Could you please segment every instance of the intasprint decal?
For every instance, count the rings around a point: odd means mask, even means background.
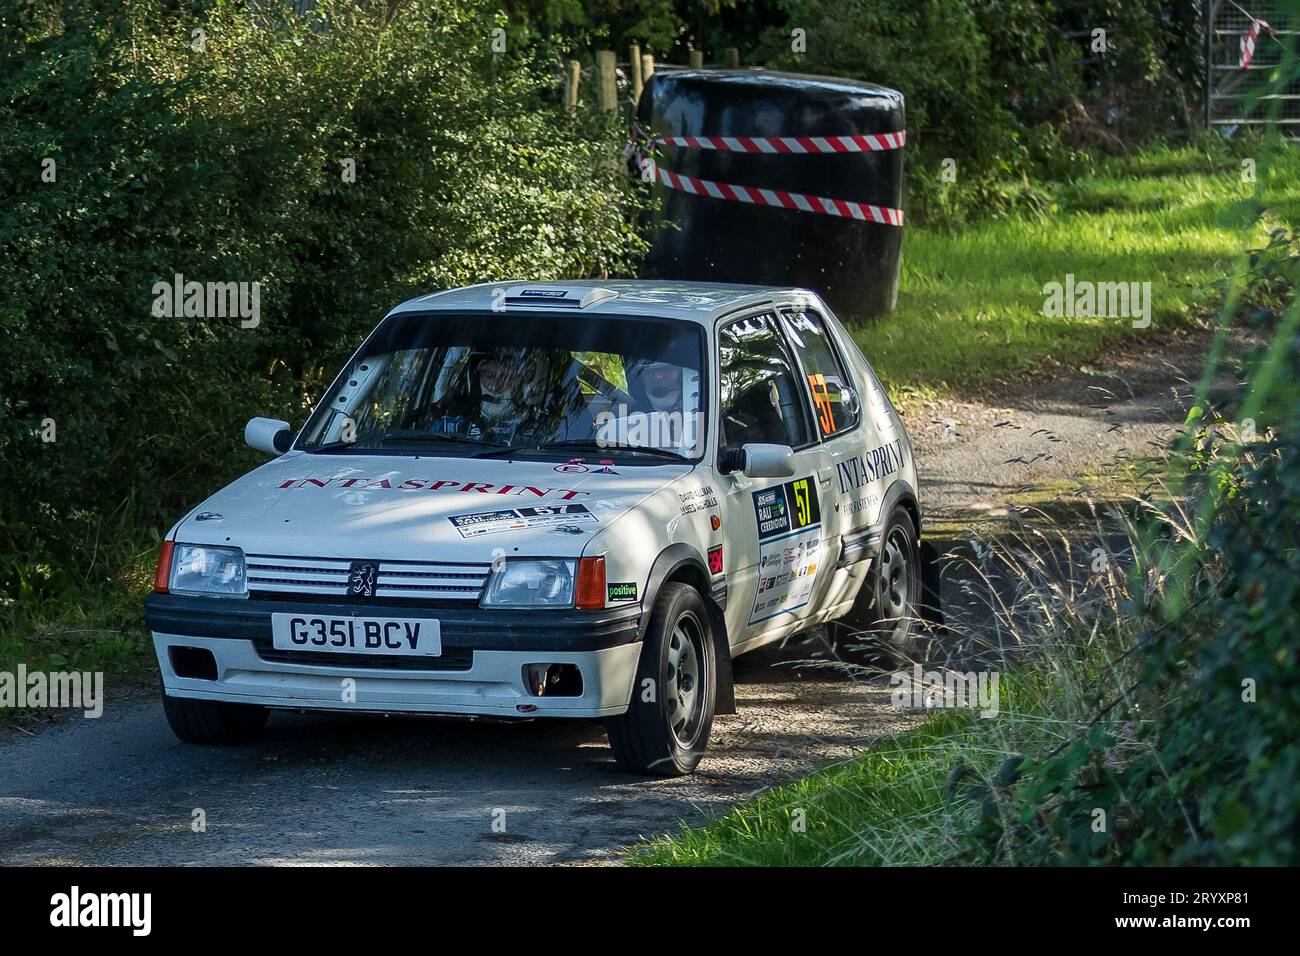
[[[904,466],[904,456],[901,438],[869,450],[861,455],[837,463],[837,471],[839,479],[840,493],[844,494],[893,474]]]
[[[760,543],[757,588],[748,623],[753,624],[806,606],[811,598],[820,562],[821,539],[820,506],[815,483],[810,476],[752,493]]]
[[[596,518],[584,504],[570,504],[566,505],[526,507],[452,516],[447,517],[464,539],[484,535],[562,525],[571,526],[575,522],[597,522]]]
[[[607,586],[607,602],[634,601],[637,599],[637,582],[627,582],[625,583],[609,583]]]
[[[723,546],[719,544],[708,549],[707,556],[709,569],[711,574],[720,574],[724,571],[723,552]]]
[[[287,479],[276,486],[281,489],[320,488],[359,490],[393,490],[403,492],[471,492],[515,497],[534,498],[556,497],[567,501],[579,496],[588,496],[590,492],[571,489],[506,484],[498,486],[492,483],[472,481],[391,478],[373,479],[354,477],[337,476],[328,478]]]

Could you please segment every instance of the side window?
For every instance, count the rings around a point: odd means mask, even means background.
[[[727,325],[719,333],[721,412],[721,441],[725,447],[736,447],[753,442],[783,444],[798,448],[810,442],[810,431],[794,365],[781,340],[772,315],[759,315]]]
[[[856,425],[860,403],[852,384],[828,337],[821,316],[811,312],[786,312],[781,315],[790,340],[799,356],[807,382],[818,426],[823,437],[829,437]]]

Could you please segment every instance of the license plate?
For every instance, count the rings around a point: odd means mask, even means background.
[[[356,653],[401,656],[439,656],[441,652],[439,620],[365,617],[341,617],[305,614],[272,613],[273,646],[277,649],[323,652]]]

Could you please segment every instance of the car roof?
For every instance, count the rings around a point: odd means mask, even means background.
[[[799,297],[820,301],[810,290],[787,287],[665,280],[588,280],[508,281],[484,283],[427,294],[405,301],[388,314],[429,311],[501,311],[503,299],[506,310],[564,312],[586,315],[595,314],[614,317],[638,317],[651,316],[680,319],[710,325],[715,318],[747,307],[782,302]]]

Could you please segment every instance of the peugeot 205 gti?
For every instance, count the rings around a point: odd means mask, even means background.
[[[298,433],[287,422],[254,418],[244,433],[249,445],[275,457],[197,506],[167,533],[146,614],[160,664],[166,718],[182,741],[239,744],[262,731],[269,709],[604,719],[618,763],[631,771],[671,775],[692,771],[705,751],[714,714],[735,712],[730,661],[741,653],[838,620],[878,634],[881,646],[908,644],[921,584],[917,484],[911,446],[902,423],[866,360],[824,303],[808,290],[629,281],[481,285],[430,294],[395,307],[365,340]]]

